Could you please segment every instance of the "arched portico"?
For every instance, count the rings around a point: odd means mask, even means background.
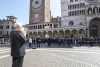
[[[54,37],[52,36],[52,32],[50,31],[48,31],[48,34],[50,38]]]
[[[95,18],[91,20],[89,24],[89,31],[90,33],[89,32],[90,36],[97,37],[99,36],[100,38],[100,18]]]
[[[70,37],[70,30],[66,30],[65,33],[65,37]]]
[[[46,34],[46,31],[45,31],[41,34],[43,35],[41,36],[45,38]]]
[[[73,37],[77,37],[77,30],[73,29],[75,30],[72,30]]]
[[[54,31],[53,33],[53,37],[58,37],[58,35],[57,31]]]
[[[85,37],[85,30],[84,29],[80,29],[78,33],[79,33],[78,36],[81,37]]]
[[[41,37],[42,37],[42,33],[40,32],[38,32],[38,36]]]
[[[32,37],[32,32],[29,32],[29,37]]]
[[[64,37],[64,33],[63,30],[60,30],[59,32],[59,36],[62,37]]]
[[[33,35],[35,37],[37,37],[38,33],[37,35],[37,32],[34,32]],[[32,36],[31,35],[31,37],[32,37]]]

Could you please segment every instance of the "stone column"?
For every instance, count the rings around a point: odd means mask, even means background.
[[[54,24],[52,22],[52,28],[54,28]]]
[[[59,30],[57,30],[57,34],[59,38]]]
[[[70,29],[70,35],[69,35],[70,37],[72,33],[72,29]]]
[[[52,30],[52,38],[54,38],[54,34]]]
[[[88,38],[89,36],[90,38],[90,35],[89,28],[88,28],[86,33]]]
[[[77,36],[75,37],[80,37],[79,34],[79,30],[77,30]]]
[[[65,37],[65,31],[63,29],[64,35],[63,33],[63,37]]]

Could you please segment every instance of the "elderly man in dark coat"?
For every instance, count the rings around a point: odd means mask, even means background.
[[[22,27],[22,24],[21,23],[17,23],[17,21],[14,25],[15,29],[13,29],[10,33],[11,46],[11,50],[12,62],[12,67],[22,67],[23,63],[23,61],[25,53],[24,43],[26,42],[26,37],[25,39],[26,32],[25,31],[23,32],[21,31]]]

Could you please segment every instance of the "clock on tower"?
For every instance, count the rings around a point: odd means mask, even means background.
[[[35,23],[46,22],[50,22],[50,0],[30,0],[30,13],[29,20],[29,24]]]
[[[32,4],[33,8],[37,8],[36,9],[40,7],[42,4],[42,0],[33,0]]]

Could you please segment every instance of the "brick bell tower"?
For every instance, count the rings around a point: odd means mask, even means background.
[[[50,22],[50,0],[30,0],[30,7],[29,20],[29,24],[31,24],[43,22]]]

